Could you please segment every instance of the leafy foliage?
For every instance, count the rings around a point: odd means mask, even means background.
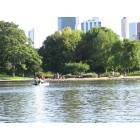
[[[48,70],[50,71],[64,73],[62,72],[69,73],[76,73],[79,71],[74,69],[78,68],[77,63],[85,63],[89,65],[90,67],[91,68],[87,71],[93,72],[97,72],[98,76],[103,73],[103,75],[108,75],[108,72],[112,73],[116,72],[124,73],[132,71],[139,70],[140,66],[140,42],[138,41],[124,40],[120,40],[117,34],[115,33],[110,29],[103,27],[99,28],[94,28],[89,31],[85,33],[78,31],[73,31],[69,28],[64,29],[62,32],[56,32],[45,40],[42,47],[40,48],[39,53],[43,58],[43,65],[44,70]],[[117,77],[120,74],[116,73]],[[71,64],[75,64],[77,65],[69,65]]]
[[[0,21],[0,61],[0,67],[3,68],[3,72],[4,71],[12,72],[14,77],[15,76],[15,72],[18,74],[22,73],[24,75],[25,72],[29,74],[33,74],[34,72],[39,70],[42,63],[41,58],[36,50],[32,48],[30,42],[28,42],[28,40],[23,30],[21,30],[18,26],[13,23],[6,22],[2,21]]]
[[[40,48],[39,53],[39,54],[43,56],[43,61],[44,69],[47,70],[55,72],[62,72],[64,70],[63,68],[65,64],[65,63],[74,62],[75,60],[75,50],[78,43],[81,39],[82,32],[78,31],[74,31],[69,28],[65,28],[62,32],[56,32],[52,35],[48,37],[47,38],[44,42],[42,47]]]
[[[88,64],[83,63],[79,62],[81,63],[66,63],[65,66],[65,73],[79,74],[83,72],[85,72],[83,73],[87,72],[90,68]]]
[[[123,49],[121,59],[121,66],[124,71],[129,70],[127,71],[132,70],[136,68],[140,68],[140,43],[139,41],[135,41],[125,40],[123,42]]]
[[[77,58],[79,61],[81,60],[89,64],[91,68],[91,70],[93,70],[100,73],[100,72],[104,72],[106,69],[111,67],[110,64],[110,58],[112,54],[111,53],[111,49],[116,42],[120,40],[119,39],[118,36],[111,30],[103,27],[101,28],[94,28],[85,34],[85,36],[83,36],[82,40],[79,44],[76,50],[76,54]]]

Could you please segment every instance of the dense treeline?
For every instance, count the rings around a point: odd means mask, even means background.
[[[0,21],[0,73],[5,72],[14,76],[17,75],[31,75],[42,70],[46,71],[57,72],[64,74],[70,74],[89,73],[83,76],[94,76],[93,72],[97,73],[98,75],[103,73],[112,72],[117,72],[125,74],[131,72],[135,71],[139,71],[140,67],[140,41],[134,41],[126,39],[122,40],[110,29],[104,27],[98,28],[94,28],[86,33],[78,30],[71,30],[70,28],[66,28],[60,32],[58,31],[51,35],[47,37],[42,46],[38,51],[31,47],[31,42],[26,36],[23,30],[20,29],[16,24],[8,22]]]
[[[14,74],[21,75],[33,75],[35,72],[40,70],[42,62],[41,57],[39,56],[37,51],[31,47],[31,45],[30,41],[26,36],[23,30],[20,29],[16,24],[8,22],[0,21],[0,73],[4,73],[11,74],[14,76],[16,75]]]
[[[77,70],[76,65],[76,63],[78,68],[81,65],[83,72],[87,71],[87,64],[89,67],[88,71],[91,72],[95,72],[99,74],[104,73],[110,71],[114,71],[122,73],[124,73],[132,71],[139,70],[140,64],[140,42],[138,41],[134,41],[128,40],[126,39],[122,41],[118,36],[116,33],[115,33],[110,29],[103,27],[100,28],[94,28],[86,33],[81,32],[83,31],[77,31],[79,30],[74,31],[69,28],[65,28],[64,30],[60,32],[56,32],[52,35],[46,38],[46,39],[43,44],[43,46],[39,49],[39,53],[43,58],[43,67],[45,71],[50,71],[64,73],[64,74],[69,72],[68,68],[72,69]],[[86,65],[85,69],[83,68],[84,66],[82,65]],[[74,68],[71,67],[73,66]]]

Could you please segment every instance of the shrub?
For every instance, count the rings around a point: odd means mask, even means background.
[[[97,78],[99,76],[95,73],[85,73],[87,74],[82,74],[81,77],[84,78]]]
[[[67,74],[63,77],[68,78],[77,78],[77,76],[75,75],[69,74]]]
[[[66,74],[70,73],[75,75],[87,72],[90,68],[88,64],[84,63],[80,63],[82,62],[78,63],[67,63],[65,64],[65,68],[64,69],[66,70],[64,70]]]
[[[95,73],[83,73],[81,74],[74,75],[70,74],[66,74],[65,77],[66,78],[97,78],[99,76]]]
[[[140,71],[137,71],[133,72],[127,73],[127,76],[140,76]]]
[[[112,77],[113,76],[112,72],[106,72],[108,73],[104,73],[100,74],[100,77]],[[119,77],[120,75],[120,73],[118,72],[114,72],[114,77]]]
[[[54,77],[54,73],[50,72],[39,72],[35,74],[37,75],[36,76],[40,77],[49,78],[53,78]]]

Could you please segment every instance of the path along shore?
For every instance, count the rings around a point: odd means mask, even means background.
[[[130,80],[135,79],[133,80],[137,79],[135,80],[140,80],[140,76],[124,76],[126,77],[121,76],[119,77],[107,77],[93,78],[73,78],[59,79],[48,79],[45,81],[93,81],[106,80],[124,80],[122,79],[127,80],[132,79]]]
[[[140,76],[124,76],[126,77],[120,76],[122,77],[107,77],[93,78],[72,78],[58,79],[48,79],[44,80],[49,82],[50,80],[50,82],[53,81],[92,81],[107,80],[124,80],[122,79],[126,80],[130,80],[128,79],[132,80],[136,80],[134,79],[139,80],[140,80]],[[27,82],[25,81],[29,82],[34,80],[33,79],[31,80],[0,80],[0,82]]]

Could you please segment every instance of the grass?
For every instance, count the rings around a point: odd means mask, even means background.
[[[32,80],[32,78],[26,77],[15,76],[15,77],[4,74],[0,74],[0,80],[18,80],[16,81],[21,80]]]

